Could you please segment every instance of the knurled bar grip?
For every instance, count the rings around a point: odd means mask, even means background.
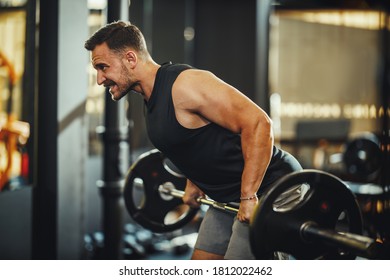
[[[234,213],[238,213],[238,209],[234,207],[227,205],[229,204],[217,202],[213,200],[201,197],[200,196],[197,200],[199,203],[210,206],[216,209],[217,209]],[[166,195],[170,195],[173,197],[182,199],[184,195],[185,192],[174,188],[167,187],[163,185],[159,185],[159,192],[164,194]]]

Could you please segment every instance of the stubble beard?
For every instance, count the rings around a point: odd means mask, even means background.
[[[124,83],[120,83],[124,85],[125,86],[120,86],[120,85],[116,83],[116,85],[118,88],[118,92],[116,95],[115,92],[111,92],[111,88],[109,91],[111,95],[112,100],[114,101],[118,101],[128,94],[129,92],[133,90],[137,83],[130,80],[128,71],[124,65],[122,65],[122,69],[120,79],[118,80],[122,81],[126,81]]]

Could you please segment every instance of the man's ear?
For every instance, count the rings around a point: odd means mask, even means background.
[[[128,63],[130,67],[130,68],[134,68],[136,65],[138,61],[138,59],[137,55],[134,51],[130,50],[126,52],[125,57],[126,55],[126,60]]]

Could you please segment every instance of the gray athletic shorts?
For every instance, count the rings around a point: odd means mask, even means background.
[[[249,232],[249,224],[240,222],[236,217],[236,214],[225,212],[211,207],[207,210],[200,227],[195,247],[197,249],[224,256],[225,259],[236,260],[248,260],[255,259],[250,247]]]

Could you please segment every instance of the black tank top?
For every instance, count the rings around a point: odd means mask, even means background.
[[[153,90],[150,98],[146,104],[146,124],[149,137],[154,146],[158,149],[178,167],[183,174],[207,194],[210,198],[222,202],[229,202],[238,201],[240,196],[241,179],[244,163],[241,147],[241,136],[213,123],[194,129],[185,128],[176,119],[175,110],[172,99],[172,87],[176,79],[181,72],[192,68],[188,65],[167,63],[162,65],[158,70]],[[281,156],[281,151],[274,147],[272,160],[262,184],[267,186],[279,176],[266,176]]]

